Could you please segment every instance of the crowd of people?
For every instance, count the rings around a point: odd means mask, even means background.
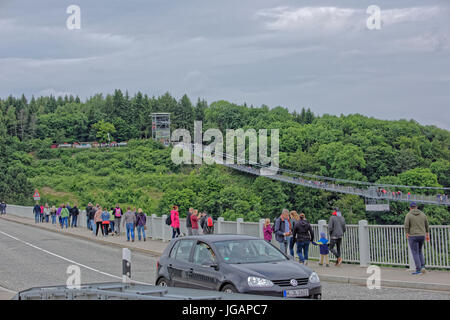
[[[33,209],[33,211],[35,218],[35,223],[49,223],[56,224],[58,219],[59,226],[63,229],[64,227],[69,228],[69,226],[73,228],[78,226],[78,216],[80,212],[75,204],[72,208],[69,203],[65,204],[61,204],[57,209],[55,206],[50,207],[47,202],[45,205],[39,205],[39,203],[36,203]]]
[[[344,218],[339,210],[334,211],[329,221],[328,228],[330,239],[327,238],[324,232],[320,232],[320,240],[314,241],[315,234],[311,225],[306,219],[306,215],[303,213],[298,214],[295,210],[291,211],[287,209],[283,209],[282,214],[276,220],[272,226],[270,219],[266,219],[263,227],[264,239],[271,243],[274,235],[276,240],[279,244],[280,250],[287,254],[289,249],[289,255],[295,258],[295,252],[294,248],[296,245],[296,251],[299,262],[307,266],[309,255],[309,248],[310,244],[319,245],[320,255],[320,260],[319,265],[323,265],[324,261],[327,267],[329,267],[329,252],[333,253],[336,257],[336,267],[342,263],[341,250],[342,239],[346,230],[346,224]]]
[[[121,224],[126,230],[127,241],[134,242],[136,233],[139,241],[146,241],[146,228],[147,216],[141,208],[136,209],[136,208],[127,207],[127,211],[124,213],[122,209],[117,203],[115,207],[108,209],[107,206],[103,207],[98,204],[95,206],[90,202],[86,208],[86,225],[96,237],[100,229],[103,237],[107,237],[108,235],[120,237],[121,229]]]
[[[199,235],[199,226],[202,230],[203,234],[214,234],[214,220],[206,211],[200,212],[198,210],[191,207],[188,212],[186,218],[186,227],[188,236],[193,235]],[[180,227],[180,220],[179,215],[178,206],[173,206],[169,216],[167,217],[166,224],[171,226],[172,230],[172,239],[181,236]]]

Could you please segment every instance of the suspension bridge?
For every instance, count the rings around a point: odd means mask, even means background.
[[[404,202],[413,202],[424,204],[450,206],[448,195],[445,194],[450,188],[444,187],[409,186],[403,185],[379,184],[361,181],[350,180],[333,178],[298,172],[281,168],[274,168],[251,162],[247,165],[239,164],[242,161],[233,155],[215,152],[212,145],[194,147],[194,144],[181,144],[176,145],[187,151],[191,152],[194,156],[203,157],[203,152],[204,148],[208,148],[210,152],[214,154],[217,163],[232,169],[249,174],[258,176],[262,176],[270,179],[303,186],[305,187],[344,194],[349,194],[364,197],[368,210],[372,207],[375,211],[382,211],[389,210],[389,201]],[[434,192],[434,195],[426,194],[414,193],[414,190],[426,190],[427,193]]]

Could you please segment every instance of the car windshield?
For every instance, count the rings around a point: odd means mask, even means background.
[[[220,255],[226,263],[234,264],[247,263],[258,263],[282,261],[286,260],[288,258],[270,244],[263,240],[250,239],[248,240],[238,240],[220,241],[214,243]]]

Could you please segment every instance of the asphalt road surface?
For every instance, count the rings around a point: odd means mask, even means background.
[[[122,273],[122,249],[60,234],[3,220],[0,221],[0,299],[12,293],[33,287],[57,285],[66,285],[68,277],[67,268],[72,265],[79,265],[81,272],[81,284],[88,283],[121,281]],[[396,288],[384,288],[377,290],[370,290],[362,286],[328,282],[323,284],[323,299],[350,299],[354,300],[365,299],[390,300],[395,299],[414,300],[441,299],[450,300],[450,293]],[[157,257],[132,251],[132,279],[146,284],[154,284]]]

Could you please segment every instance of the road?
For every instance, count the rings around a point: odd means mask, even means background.
[[[122,272],[122,249],[65,235],[7,221],[0,219],[0,299],[5,298],[15,292],[38,286],[65,285],[68,278],[66,271],[69,266],[74,264],[80,266],[82,283],[107,282],[120,281]],[[439,299],[450,300],[450,293],[394,288],[384,288],[377,290],[370,290],[365,287],[339,283],[323,282],[323,299],[350,299],[354,300],[365,299],[390,300],[392,299],[415,300]],[[147,284],[154,284],[157,257],[137,252],[132,252],[132,279]]]

